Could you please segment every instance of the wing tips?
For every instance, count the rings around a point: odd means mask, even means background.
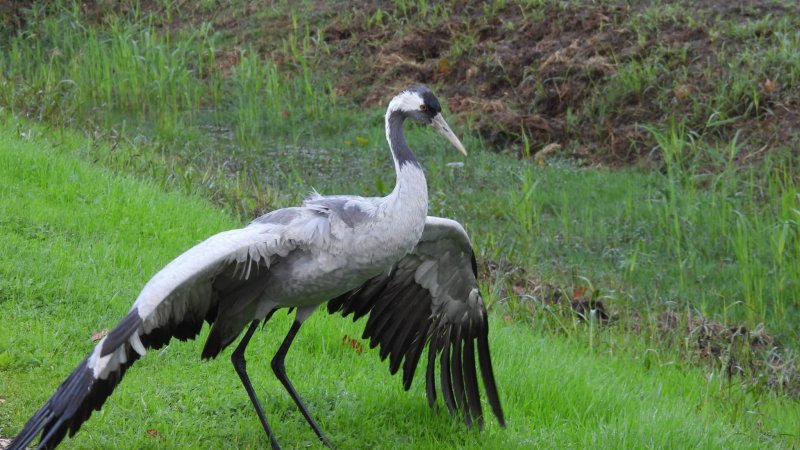
[[[479,335],[474,335],[472,327],[465,324],[466,330],[459,326],[448,326],[447,331],[441,331],[438,338],[433,340],[429,350],[440,355],[440,382],[445,403],[451,415],[455,416],[460,411],[468,428],[477,422],[479,429],[483,429],[484,421],[477,376],[475,354],[476,337],[477,341],[482,376],[488,401],[501,426],[505,426],[505,423],[488,351],[488,341],[485,326]],[[435,401],[434,373],[434,358],[429,358],[428,388],[434,395],[429,395],[429,402],[432,407]]]
[[[488,327],[485,322],[477,325],[464,323],[459,326],[439,323],[430,340],[428,351],[428,363],[426,371],[426,390],[429,406],[434,409],[436,400],[436,359],[439,358],[439,382],[445,405],[452,416],[456,416],[458,412],[462,413],[465,424],[469,427],[477,423],[479,429],[483,430],[484,420],[477,374],[477,370],[479,366],[488,403],[501,426],[505,428],[505,420],[494,376],[488,344]],[[476,344],[478,355],[477,366],[475,356]]]
[[[440,356],[440,380],[443,399],[451,415],[455,415],[457,407],[454,396],[451,380],[451,376],[450,345],[449,341],[450,329],[448,328],[441,344],[442,350]]]
[[[483,416],[477,379],[474,351],[474,342],[469,340],[464,342],[463,356],[464,382],[466,393],[466,401],[471,415],[478,423],[479,429],[483,430]]]
[[[50,420],[52,420],[53,415],[46,404],[36,412],[26,424],[22,431],[20,432],[6,449],[9,450],[24,450],[29,443],[38,435]]]
[[[99,409],[99,405],[86,404],[87,400],[91,401],[95,399],[93,371],[88,365],[88,356],[59,387],[46,403],[31,417],[7,449],[14,450],[22,450],[41,433],[42,437],[36,448],[53,448],[59,444],[68,431],[74,434],[91,413],[92,408]],[[104,401],[106,396],[100,399],[100,405]]]
[[[89,365],[91,354],[84,359],[40,409],[32,416],[11,444],[10,450],[22,450],[40,434],[43,435],[36,448],[54,448],[61,442],[68,432],[70,436],[74,435],[89,418],[94,410],[99,410],[121,379],[128,367],[138,359],[139,355],[126,343],[127,360],[114,371],[110,372],[106,378],[94,378],[94,371]]]
[[[36,448],[53,448],[59,444],[67,434],[74,435],[91,415],[94,410],[99,410],[122,378],[125,372],[142,354],[135,346],[143,347],[137,333],[143,321],[135,307],[123,319],[73,371],[62,383],[40,409],[30,418],[9,448],[22,450],[39,435],[42,435]]]
[[[447,345],[452,346],[451,356],[451,368],[450,375],[454,396],[454,404],[458,410],[464,409],[465,415],[465,420],[469,426],[470,421],[464,406],[466,395],[464,391],[463,373],[462,366],[462,351],[461,328],[455,328],[451,341]]]
[[[497,389],[494,375],[491,360],[488,342],[488,324],[483,331],[478,334],[477,338],[478,350],[478,356],[482,378],[487,397],[491,408],[501,426],[505,428],[505,421]]]
[[[435,347],[436,343],[434,342],[430,342],[428,350],[428,362],[426,370],[426,394],[430,408],[434,408],[436,400],[435,371],[435,359],[437,351]]]

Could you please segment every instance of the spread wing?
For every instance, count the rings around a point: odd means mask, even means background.
[[[99,410],[130,366],[149,348],[162,348],[173,336],[183,340],[194,338],[199,332],[204,322],[214,323],[203,352],[203,357],[214,357],[242,331],[229,323],[241,318],[230,315],[230,310],[242,309],[249,314],[269,274],[269,268],[301,243],[299,239],[289,238],[282,232],[292,221],[302,219],[304,237],[321,240],[328,219],[313,211],[291,208],[273,212],[259,219],[248,227],[219,233],[196,245],[168,264],[147,283],[129,312],[95,347],[41,408],[30,419],[11,445],[10,449],[22,449],[40,433],[39,448],[54,448],[67,433],[74,434],[95,410]],[[243,319],[246,324],[253,319],[251,315]]]
[[[426,373],[426,389],[429,405],[433,407],[436,397],[436,359],[439,359],[441,392],[448,410],[454,415],[459,408],[463,410],[465,422],[470,426],[476,419],[481,427],[483,420],[476,370],[475,351],[476,346],[481,375],[489,404],[501,425],[505,424],[493,373],[488,344],[488,320],[484,303],[477,285],[475,257],[468,236],[460,224],[451,220],[428,216],[421,240],[412,252],[399,261],[388,271],[369,280],[359,287],[330,301],[327,308],[331,314],[337,312],[345,316],[352,314],[354,320],[369,315],[363,337],[370,340],[370,348],[380,346],[381,359],[390,358],[390,373],[395,374],[402,364],[404,389],[409,389],[418,363],[424,348],[428,343],[428,363]]]

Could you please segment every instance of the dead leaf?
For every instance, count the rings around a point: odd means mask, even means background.
[[[764,93],[771,94],[778,90],[778,86],[777,82],[771,79],[767,79],[763,84]]]
[[[478,70],[477,66],[472,66],[467,69],[466,74],[466,78],[468,81],[476,76],[478,72]]]
[[[91,338],[92,341],[97,341],[101,339],[107,335],[109,330],[105,328],[101,330],[102,331],[92,333]]]
[[[684,84],[684,85],[677,86],[674,90],[674,94],[675,96],[678,100],[682,100],[687,97],[692,93],[692,87]]]
[[[588,289],[587,287],[583,286],[578,286],[573,289],[573,298],[577,299],[584,298],[585,295]]]
[[[439,62],[438,66],[438,70],[440,74],[444,74],[448,72],[450,68],[450,64],[448,59],[444,58],[442,58]]]
[[[562,145],[558,143],[550,143],[541,149],[537,154],[537,155],[540,159],[553,153],[556,152],[562,148]]]
[[[365,350],[364,346],[357,339],[353,338],[346,334],[342,337],[342,344],[348,346],[358,354],[362,354]]]

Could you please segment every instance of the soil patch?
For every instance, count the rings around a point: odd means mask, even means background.
[[[707,131],[713,139],[730,140],[737,131],[743,139],[742,160],[765,147],[776,148],[797,142],[798,85],[768,88],[769,78],[749,80],[766,98],[762,108],[753,112],[750,98],[735,99],[732,105],[714,106],[723,82],[737,68],[725,67],[726,55],[733,47],[750,45],[750,38],[735,42],[712,35],[713,25],[723,21],[738,23],[759,20],[769,14],[791,17],[800,25],[799,9],[772,2],[747,2],[735,6],[709,0],[692,6],[694,20],[682,15],[647,21],[647,1],[637,7],[605,4],[565,5],[555,2],[531,12],[516,4],[487,15],[482,2],[471,1],[435,25],[410,23],[402,30],[368,25],[379,7],[365,7],[363,14],[331,21],[325,28],[326,43],[332,48],[332,61],[357,54],[365,63],[341,67],[337,90],[368,106],[386,102],[386,93],[417,81],[436,85],[452,111],[462,114],[468,124],[498,150],[522,155],[524,141],[530,142],[530,154],[557,142],[569,155],[597,163],[613,165],[634,163],[650,156],[655,143],[646,126],[663,125],[676,116],[687,120],[689,128],[703,136]],[[728,122],[709,131],[707,123],[717,106]]]
[[[497,7],[478,0],[407,5],[403,2],[305,2],[301,5],[266,5],[255,2],[184,2],[170,3],[168,14],[163,3],[150,0],[139,2],[138,14],[153,14],[168,29],[190,30],[206,23],[225,36],[217,59],[223,70],[237,64],[240,48],[252,48],[290,72],[298,65],[286,39],[305,40],[304,58],[324,80],[332,80],[336,92],[362,106],[382,105],[396,90],[414,83],[433,84],[452,112],[458,113],[463,126],[475,131],[496,150],[521,156],[535,154],[544,148],[559,148],[552,153],[596,164],[615,166],[643,162],[660,164],[650,128],[666,128],[671,121],[681,121],[701,140],[728,142],[737,136],[740,163],[752,162],[775,149],[790,149],[800,144],[800,88],[798,50],[791,34],[800,28],[800,6],[790,0],[750,0],[735,2],[716,0],[662,2],[654,1],[608,3],[545,1],[543,5],[509,1]],[[5,28],[21,26],[32,2],[0,2]],[[87,19],[100,23],[121,10],[111,2],[82,2]]]

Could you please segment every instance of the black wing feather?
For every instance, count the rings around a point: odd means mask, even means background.
[[[481,370],[481,372],[489,403],[495,415],[502,426],[506,426],[497,390],[492,368],[488,343],[488,322],[485,326],[485,332],[479,334],[477,339],[478,347],[478,354]]]
[[[466,390],[467,401],[471,416],[477,420],[480,428],[482,428],[483,424],[482,410],[480,402],[480,395],[478,389],[477,377],[476,373],[474,351],[474,343],[470,340],[466,340],[464,346],[464,356],[463,360],[464,378],[464,382]]]
[[[411,347],[405,356],[405,360],[403,364],[403,384],[405,390],[409,390],[412,383],[416,368],[419,360],[423,352],[427,339],[428,330],[430,327],[430,323],[426,323],[417,329],[421,330],[415,335],[415,340],[411,342]]]
[[[457,408],[453,396],[454,396],[451,381],[450,348],[451,346],[449,340],[450,329],[445,332],[446,336],[441,336],[442,346],[442,351],[440,355],[440,385],[444,401],[451,415],[455,415]]]
[[[417,286],[418,293],[410,293],[411,301],[409,305],[403,305],[400,307],[407,307],[410,312],[407,320],[401,321],[395,320],[389,334],[385,339],[381,339],[381,358],[383,359],[387,355],[391,355],[390,364],[390,373],[394,374],[399,366],[401,359],[407,351],[409,342],[407,338],[415,332],[415,327],[419,323],[418,319],[420,315],[425,315],[426,311],[426,307],[422,293],[422,289]]]
[[[453,332],[454,336],[451,342],[452,350],[451,364],[452,368],[451,372],[452,380],[452,384],[454,395],[454,402],[457,409],[463,408],[465,401],[465,397],[463,377],[462,367],[461,352],[462,341],[461,340],[461,328],[455,328]],[[465,408],[465,420],[469,417]]]
[[[425,334],[419,335],[419,329],[424,327],[424,323],[430,314],[426,309],[423,296],[417,296],[414,303],[411,308],[412,312],[409,319],[394,338],[392,343],[386,346],[390,349],[390,373],[395,374],[399,368],[403,358],[403,356],[410,357],[414,340],[419,339],[424,342]],[[398,320],[397,323],[403,323]]]
[[[428,348],[428,363],[426,371],[426,394],[430,408],[434,408],[437,394],[436,393],[435,372],[436,360],[436,356],[439,350],[437,347],[439,342],[438,340],[432,340]]]

